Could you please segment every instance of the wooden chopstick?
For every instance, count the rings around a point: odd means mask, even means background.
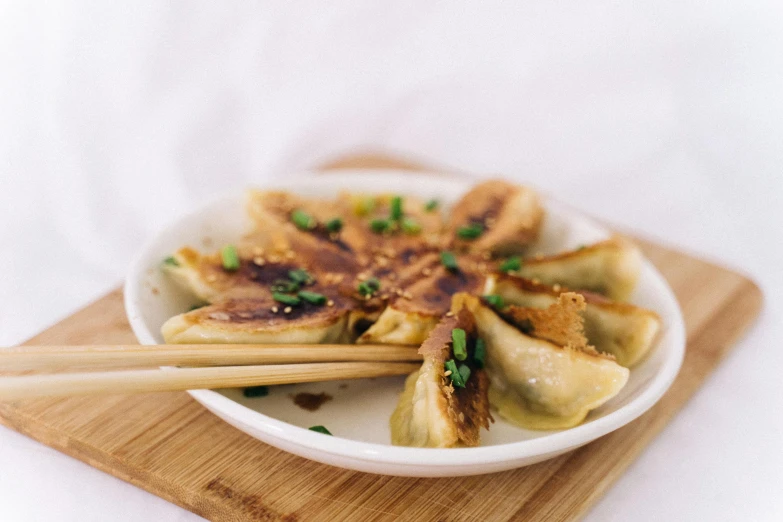
[[[45,396],[80,395],[101,393],[114,394],[242,387],[264,385],[274,385],[386,376],[408,374],[421,368],[419,363],[383,362],[334,362],[278,365],[189,368],[167,368],[163,369],[19,376],[0,378],[0,401]]]
[[[95,345],[73,346],[24,346],[0,349],[0,371],[41,370],[87,367],[96,369],[150,366],[206,366],[247,365],[352,361],[414,361],[422,359],[415,347],[391,345],[346,345],[328,344],[306,345],[253,344],[218,344],[184,345]]]

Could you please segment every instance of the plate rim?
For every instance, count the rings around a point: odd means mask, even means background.
[[[310,451],[323,453],[330,456],[381,464],[417,467],[424,466],[447,469],[459,467],[495,464],[505,461],[514,462],[551,453],[555,454],[586,444],[635,420],[656,404],[669,388],[678,374],[685,354],[685,327],[680,305],[666,280],[644,255],[641,268],[665,294],[664,298],[677,308],[674,323],[664,325],[672,336],[671,353],[638,396],[604,416],[586,423],[540,437],[510,443],[464,448],[418,448],[354,440],[337,436],[329,437],[266,415],[241,404],[215,391],[204,389],[186,391],[196,400],[218,417],[231,417],[236,423],[261,432],[275,439],[285,438]],[[227,198],[236,198],[243,189],[226,191],[196,205],[192,211],[183,214],[158,230],[139,250],[130,265],[123,288],[125,311],[133,333],[141,344],[148,345],[158,344],[139,312],[141,280],[149,268],[143,261],[161,238],[210,207]],[[453,178],[426,171],[415,171],[400,169],[351,168],[326,171],[302,171],[291,176],[286,186],[300,184],[312,178],[322,180],[331,179],[332,184],[337,177],[373,177],[387,179],[394,176],[415,176],[430,183],[469,186],[475,179]],[[563,211],[574,214],[594,227],[609,233],[608,229],[580,211],[546,195],[547,204],[555,204]],[[262,188],[273,188],[275,183],[264,183]],[[255,438],[259,437],[231,423]],[[296,453],[307,458],[318,459]]]

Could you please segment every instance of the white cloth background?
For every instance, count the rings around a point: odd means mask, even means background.
[[[160,227],[216,191],[287,175],[343,152],[366,148],[400,151],[434,163],[480,173],[499,173],[532,183],[590,213],[646,235],[744,270],[760,282],[768,298],[761,320],[673,422],[587,516],[590,521],[717,520],[783,520],[783,436],[781,292],[783,200],[783,42],[781,1],[583,2],[366,2],[354,5],[344,2],[0,2],[0,345],[16,344],[118,284],[132,255]],[[6,429],[0,427],[0,520],[198,520],[197,516]]]

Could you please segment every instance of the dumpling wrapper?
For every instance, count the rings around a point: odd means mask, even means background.
[[[489,180],[476,185],[453,206],[449,220],[448,229],[456,249],[474,253],[482,253],[487,252],[497,256],[509,255],[523,252],[528,245],[536,239],[540,230],[544,213],[537,194],[532,189],[500,180]],[[459,228],[475,225],[483,227],[483,232],[479,237],[472,239],[461,239],[457,234]]]
[[[418,351],[425,357],[421,369],[408,377],[396,408],[391,417],[390,424],[393,444],[406,446],[447,448],[479,445],[480,440],[480,428],[488,429],[491,418],[487,393],[489,382],[485,371],[477,367],[472,361],[475,345],[475,326],[470,313],[464,309],[449,318],[444,316]],[[445,375],[444,362],[451,358],[452,342],[452,331],[455,327],[466,330],[468,341],[468,358],[464,362],[472,370],[465,388],[454,387],[449,377]]]
[[[506,420],[526,429],[549,430],[570,428],[582,422],[590,411],[600,406],[619,393],[628,380],[629,371],[611,359],[600,355],[563,347],[550,342],[528,336],[506,322],[478,298],[460,293],[455,299],[455,306],[462,305],[474,314],[478,334],[485,342],[487,351],[486,368],[491,382],[489,394],[490,404]]]
[[[642,257],[638,249],[629,242],[618,239],[611,239],[576,250],[546,257],[526,259],[520,270],[516,271],[515,275],[540,282],[547,285],[559,284],[574,290],[586,290],[604,295],[616,301],[623,301],[628,299],[635,287],[641,267]]]
[[[581,313],[584,320],[584,332],[588,342],[600,352],[612,354],[620,365],[630,368],[642,360],[652,347],[661,327],[660,317],[653,311],[627,303],[619,303],[589,292],[581,292],[585,300],[585,308]],[[514,276],[501,276],[496,279],[494,292],[502,297],[507,304],[528,307],[545,308],[556,302],[563,289],[558,289]]]

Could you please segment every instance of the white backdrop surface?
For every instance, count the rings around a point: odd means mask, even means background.
[[[0,345],[16,344],[117,285],[134,253],[158,228],[217,191],[288,175],[345,152],[369,148],[395,151],[438,164],[486,175],[498,173],[531,183],[588,212],[632,230],[748,272],[760,283],[768,299],[760,321],[682,412],[587,516],[589,521],[720,520],[783,520],[783,436],[783,308],[775,297],[783,292],[783,30],[783,2],[673,1],[624,3],[587,0],[580,2],[362,2],[126,2],[0,2]],[[0,426],[0,520],[192,521],[199,517]]]

